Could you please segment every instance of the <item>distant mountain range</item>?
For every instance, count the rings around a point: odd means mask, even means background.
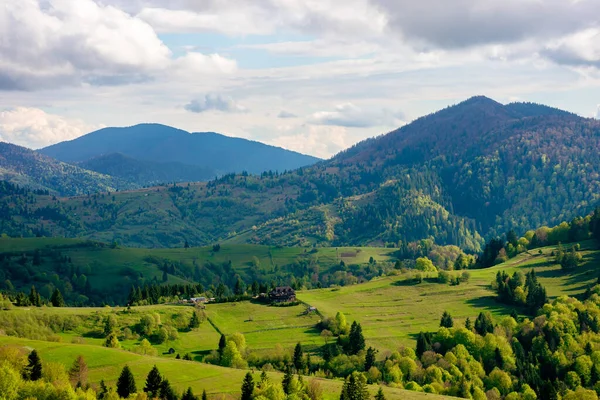
[[[106,241],[116,240],[126,245],[153,247],[181,246],[185,240],[194,245],[219,242],[309,246],[314,245],[351,246],[369,244],[397,247],[402,254],[423,254],[432,243],[457,245],[466,250],[480,251],[484,239],[515,229],[519,235],[532,228],[559,223],[587,213],[600,203],[600,122],[541,105],[528,103],[501,104],[485,97],[474,98],[419,119],[393,132],[358,144],[331,159],[280,174],[272,173],[255,176],[246,174],[228,175],[207,183],[163,187],[121,194],[72,199],[54,205],[52,216],[64,215],[60,224],[46,220],[43,231],[58,235],[86,237]],[[3,225],[6,232],[18,233],[39,224],[38,220],[11,219],[9,211]],[[28,210],[48,204],[43,196],[34,196]],[[5,198],[0,210],[10,208]],[[76,217],[67,210],[77,210]]]
[[[201,169],[191,167],[186,176],[199,177],[191,180],[203,180],[228,173],[240,173],[244,171],[253,174],[259,174],[269,170],[282,172],[313,164],[321,160],[314,157],[253,141],[230,137],[211,132],[191,133],[160,124],[141,124],[124,128],[104,128],[73,140],[60,143],[38,150],[43,154],[65,162],[74,163],[86,162],[99,157],[111,156],[117,153],[132,159],[144,162],[143,167],[148,168],[150,163],[178,163],[178,166],[172,165],[166,168],[176,177],[182,173],[181,168],[188,166],[201,167]],[[105,165],[104,161],[85,164],[89,166]],[[131,160],[126,160],[124,169],[131,167]],[[153,165],[152,169],[162,167]]]

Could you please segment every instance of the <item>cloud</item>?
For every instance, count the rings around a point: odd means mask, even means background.
[[[95,84],[118,84],[148,81],[162,71],[195,61],[195,67],[202,67],[206,60],[198,65],[199,56],[195,54],[182,55],[182,59],[174,58],[172,52],[161,40],[151,26],[142,20],[110,5],[101,5],[91,0],[51,0],[40,2],[33,0],[8,0],[0,9],[0,55],[0,89],[17,90],[34,90],[39,88],[56,87],[86,83]],[[207,56],[213,63],[208,70],[218,70],[219,63],[214,63],[216,56]],[[199,72],[206,72],[205,68],[199,68]]]
[[[600,104],[598,104],[596,113],[595,118],[600,120]]]
[[[346,103],[336,106],[335,111],[323,111],[314,113],[309,119],[309,123],[317,125],[326,125],[347,127],[362,128],[377,126],[397,126],[405,123],[401,120],[405,117],[400,111],[395,113],[388,110],[368,111],[362,109],[351,103]]]
[[[237,2],[218,0],[202,1],[184,0],[168,1],[145,1],[138,9],[137,16],[162,32],[188,33],[193,32],[216,32],[233,36],[264,35],[274,33],[280,29],[311,34],[331,33],[357,37],[381,33],[385,26],[385,15],[367,0],[346,0],[342,8],[337,0],[304,1],[298,0],[264,0]],[[122,0],[117,2],[123,6]]]
[[[282,119],[297,118],[297,115],[287,111],[283,110],[281,110],[277,117]]]
[[[547,45],[542,54],[556,63],[566,65],[600,68],[600,28],[591,28],[561,38],[553,41]]]
[[[0,112],[0,140],[35,149],[41,148],[56,143],[67,140],[71,140],[85,134],[103,127],[99,126],[90,125],[80,120],[74,119],[68,119],[58,115],[53,114],[49,114],[42,110],[37,108],[18,107]]]
[[[517,42],[531,37],[544,38],[559,37],[583,29],[597,25],[597,0],[540,0],[457,0],[450,2],[446,0],[372,0],[373,4],[379,7],[388,17],[388,27],[391,31],[399,34],[403,39],[421,42],[422,46],[432,46],[444,48],[457,48],[483,44]]]
[[[184,106],[185,110],[195,113],[201,113],[212,110],[228,113],[244,113],[249,112],[247,108],[237,103],[229,96],[225,96],[218,94],[207,94],[202,98],[193,100]]]
[[[352,144],[348,131],[345,127],[335,126],[314,126],[305,124],[300,126],[292,126],[286,125],[276,127],[276,131],[272,138],[269,138],[264,142],[277,146],[326,159],[346,148]],[[270,128],[258,128],[261,136]]]

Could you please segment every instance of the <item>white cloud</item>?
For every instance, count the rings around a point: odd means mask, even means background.
[[[357,106],[351,103],[347,103],[336,106],[334,111],[323,111],[314,113],[308,120],[310,123],[318,125],[327,125],[347,127],[362,128],[377,126],[395,126],[402,125],[404,116],[401,112],[394,112],[385,109],[381,110],[373,111],[364,110]]]
[[[227,70],[231,70],[231,63],[226,63],[221,56],[202,56],[192,52],[180,59],[174,59],[171,50],[161,41],[152,27],[142,20],[110,5],[100,5],[91,0],[51,0],[40,2],[33,0],[7,0],[0,9],[0,82],[0,89],[33,90],[42,87],[56,87],[64,85],[77,85],[85,82],[95,84],[113,84],[146,81],[153,78],[157,73],[184,65],[196,68],[201,72],[214,71],[225,65]]]
[[[2,111],[0,113],[0,140],[34,149],[41,148],[56,143],[67,140],[71,140],[85,134],[103,127],[99,126],[90,125],[80,120],[74,119],[68,119],[58,115],[53,114],[49,114],[42,110],[36,108],[18,107],[13,109]]]
[[[198,99],[194,99],[184,106],[185,110],[195,113],[201,113],[212,110],[228,113],[244,113],[248,112],[248,109],[234,101],[231,97],[212,93],[206,95],[203,97]]]
[[[586,67],[588,66],[600,68],[600,28],[592,28],[577,32],[550,42],[542,53],[556,63],[561,64]]]
[[[294,150],[304,154],[309,154],[326,159],[346,148],[352,144],[349,138],[349,134],[346,128],[338,126],[314,126],[308,125],[296,126],[284,125],[275,127],[277,134],[271,139],[266,140],[267,143],[285,148]]]
[[[221,0],[198,1],[190,0],[181,0],[177,1],[144,1],[138,11],[138,17],[146,21],[158,30],[182,33],[211,31],[234,36],[243,36],[251,34],[269,34],[281,29],[305,33],[322,34],[338,34],[362,37],[381,33],[385,27],[386,21],[385,15],[367,0],[346,0],[342,8],[338,0],[264,0],[237,2]]]

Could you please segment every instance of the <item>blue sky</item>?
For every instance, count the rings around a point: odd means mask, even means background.
[[[416,118],[476,95],[485,95],[503,103],[514,101],[534,101],[565,109],[587,117],[598,116],[600,100],[600,25],[596,0],[419,0],[262,0],[244,1],[218,0],[8,0],[0,12],[0,104],[0,139],[33,148],[68,140],[103,126],[125,126],[143,122],[159,122],[191,131],[214,131],[233,136],[243,137],[326,158],[366,138],[388,132]]]

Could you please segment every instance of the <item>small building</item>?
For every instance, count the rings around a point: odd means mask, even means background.
[[[284,302],[291,302],[296,301],[296,297],[294,289],[288,286],[282,287],[277,287],[269,292],[269,299],[273,302],[279,303]]]
[[[189,300],[193,303],[197,304],[201,303],[205,303],[207,302],[207,298],[205,297],[194,297]]]

